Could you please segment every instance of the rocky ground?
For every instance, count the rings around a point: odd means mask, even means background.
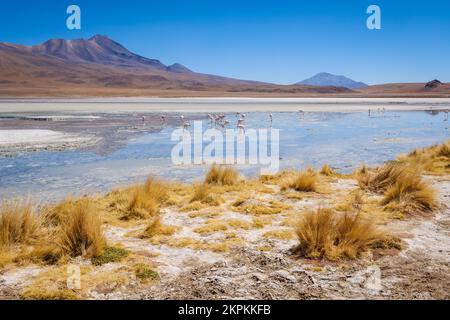
[[[450,290],[450,180],[448,176],[441,177],[425,177],[438,190],[441,206],[438,212],[431,216],[416,216],[403,219],[387,219],[379,225],[391,234],[400,237],[403,242],[403,250],[391,249],[372,250],[359,260],[345,260],[336,262],[318,261],[300,258],[293,252],[297,242],[291,223],[299,212],[319,206],[335,205],[357,187],[355,180],[348,178],[325,178],[318,193],[297,195],[280,192],[277,186],[269,184],[256,185],[250,195],[251,200],[266,207],[280,209],[277,213],[258,215],[232,209],[231,203],[245,191],[230,190],[222,194],[223,202],[217,207],[192,208],[173,205],[162,209],[163,223],[178,230],[172,235],[143,239],[136,236],[146,225],[118,223],[105,224],[105,233],[109,243],[123,247],[131,253],[124,261],[109,263],[95,268],[88,260],[77,258],[69,263],[81,269],[81,289],[72,291],[76,297],[91,299],[448,299]],[[67,266],[16,265],[0,269],[0,298],[37,298],[34,288],[53,286],[58,293],[56,298],[73,298],[64,291],[69,276]],[[143,263],[152,267],[158,274],[145,282],[136,271],[135,266]],[[369,194],[369,202],[378,196]]]

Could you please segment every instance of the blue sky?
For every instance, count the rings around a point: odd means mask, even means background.
[[[166,64],[180,62],[195,71],[238,78],[280,83],[294,83],[322,71],[345,75],[370,84],[390,82],[422,82],[436,78],[450,83],[450,1],[446,0],[345,0],[333,1],[319,0],[309,1],[272,0],[244,1],[192,0],[188,1],[172,0],[157,1],[149,0],[106,1],[102,0],[52,0],[19,1],[1,0],[0,5],[0,42],[11,42],[29,45],[40,43],[50,38],[87,38],[95,34],[106,34],[132,51],[147,57],[159,59]],[[71,4],[80,5],[82,12],[82,28],[79,32],[66,30],[66,7]],[[374,31],[366,28],[366,8],[371,4],[380,5],[382,12],[382,29]]]

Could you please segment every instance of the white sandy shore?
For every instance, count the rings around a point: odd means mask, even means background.
[[[0,130],[0,146],[8,146],[27,143],[30,144],[52,143],[63,142],[68,140],[72,140],[75,138],[73,136],[60,132],[50,130],[28,129],[30,130],[24,129],[26,130]]]
[[[351,112],[366,111],[370,109],[384,108],[393,111],[430,110],[443,110],[450,109],[450,98],[444,98],[89,98],[82,99],[0,99],[0,113],[25,112],[80,112],[84,113],[101,112],[175,112],[180,113],[235,112],[296,112],[300,110],[311,112]]]
[[[16,152],[35,150],[59,150],[75,148],[90,145],[96,143],[99,139],[88,136],[83,136],[50,130],[36,129],[22,129],[20,130],[0,130],[0,154],[12,154]]]

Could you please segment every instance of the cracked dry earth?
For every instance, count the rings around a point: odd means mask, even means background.
[[[301,211],[334,204],[336,199],[344,197],[358,186],[353,179],[328,179],[328,192],[304,195],[298,199],[288,197],[275,186],[266,185],[270,190],[255,193],[252,198],[266,205],[270,201],[278,201],[291,207],[276,214],[271,214],[263,226],[258,228],[230,225],[224,230],[202,233],[195,231],[209,221],[228,221],[235,220],[251,222],[254,217],[247,213],[231,210],[230,205],[238,196],[232,192],[223,195],[225,201],[218,207],[201,209],[194,212],[182,212],[179,207],[173,206],[162,209],[163,224],[178,227],[177,232],[170,236],[171,241],[153,241],[138,238],[132,235],[143,229],[145,225],[123,226],[107,226],[105,233],[110,243],[119,244],[131,252],[133,256],[154,266],[160,277],[150,283],[141,283],[127,267],[129,261],[107,264],[96,269],[87,278],[92,279],[97,274],[109,274],[115,277],[113,281],[94,281],[84,293],[83,298],[94,299],[446,299],[450,298],[450,209],[450,177],[426,177],[439,193],[441,208],[435,215],[428,217],[409,217],[403,220],[390,220],[382,226],[403,240],[403,250],[387,249],[370,253],[359,261],[324,262],[298,258],[292,251],[297,242],[291,226],[286,221],[290,220]],[[51,267],[28,266],[23,268],[0,271],[0,297],[9,298],[20,297],[20,293],[37,277]],[[226,249],[221,249],[220,244],[228,243],[229,237],[239,239]],[[179,245],[185,238],[202,246]],[[89,263],[78,261],[81,265]]]

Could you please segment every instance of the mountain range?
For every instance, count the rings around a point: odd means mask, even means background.
[[[29,46],[7,43],[0,43],[0,96],[6,97],[40,96],[175,96],[308,96],[336,95],[340,96],[371,95],[381,96],[388,89],[382,86],[372,90],[368,87],[362,88],[363,84],[355,82],[347,78],[323,73],[297,84],[283,85],[247,80],[242,80],[194,72],[187,67],[178,63],[167,65],[158,60],[144,57],[130,51],[120,44],[106,36],[97,35],[87,39],[66,40],[62,39],[51,39],[39,45]],[[408,83],[398,89],[389,91],[389,95],[405,94],[430,95],[448,95],[450,91],[450,84],[443,84],[426,88],[421,84],[416,84],[410,88]]]

